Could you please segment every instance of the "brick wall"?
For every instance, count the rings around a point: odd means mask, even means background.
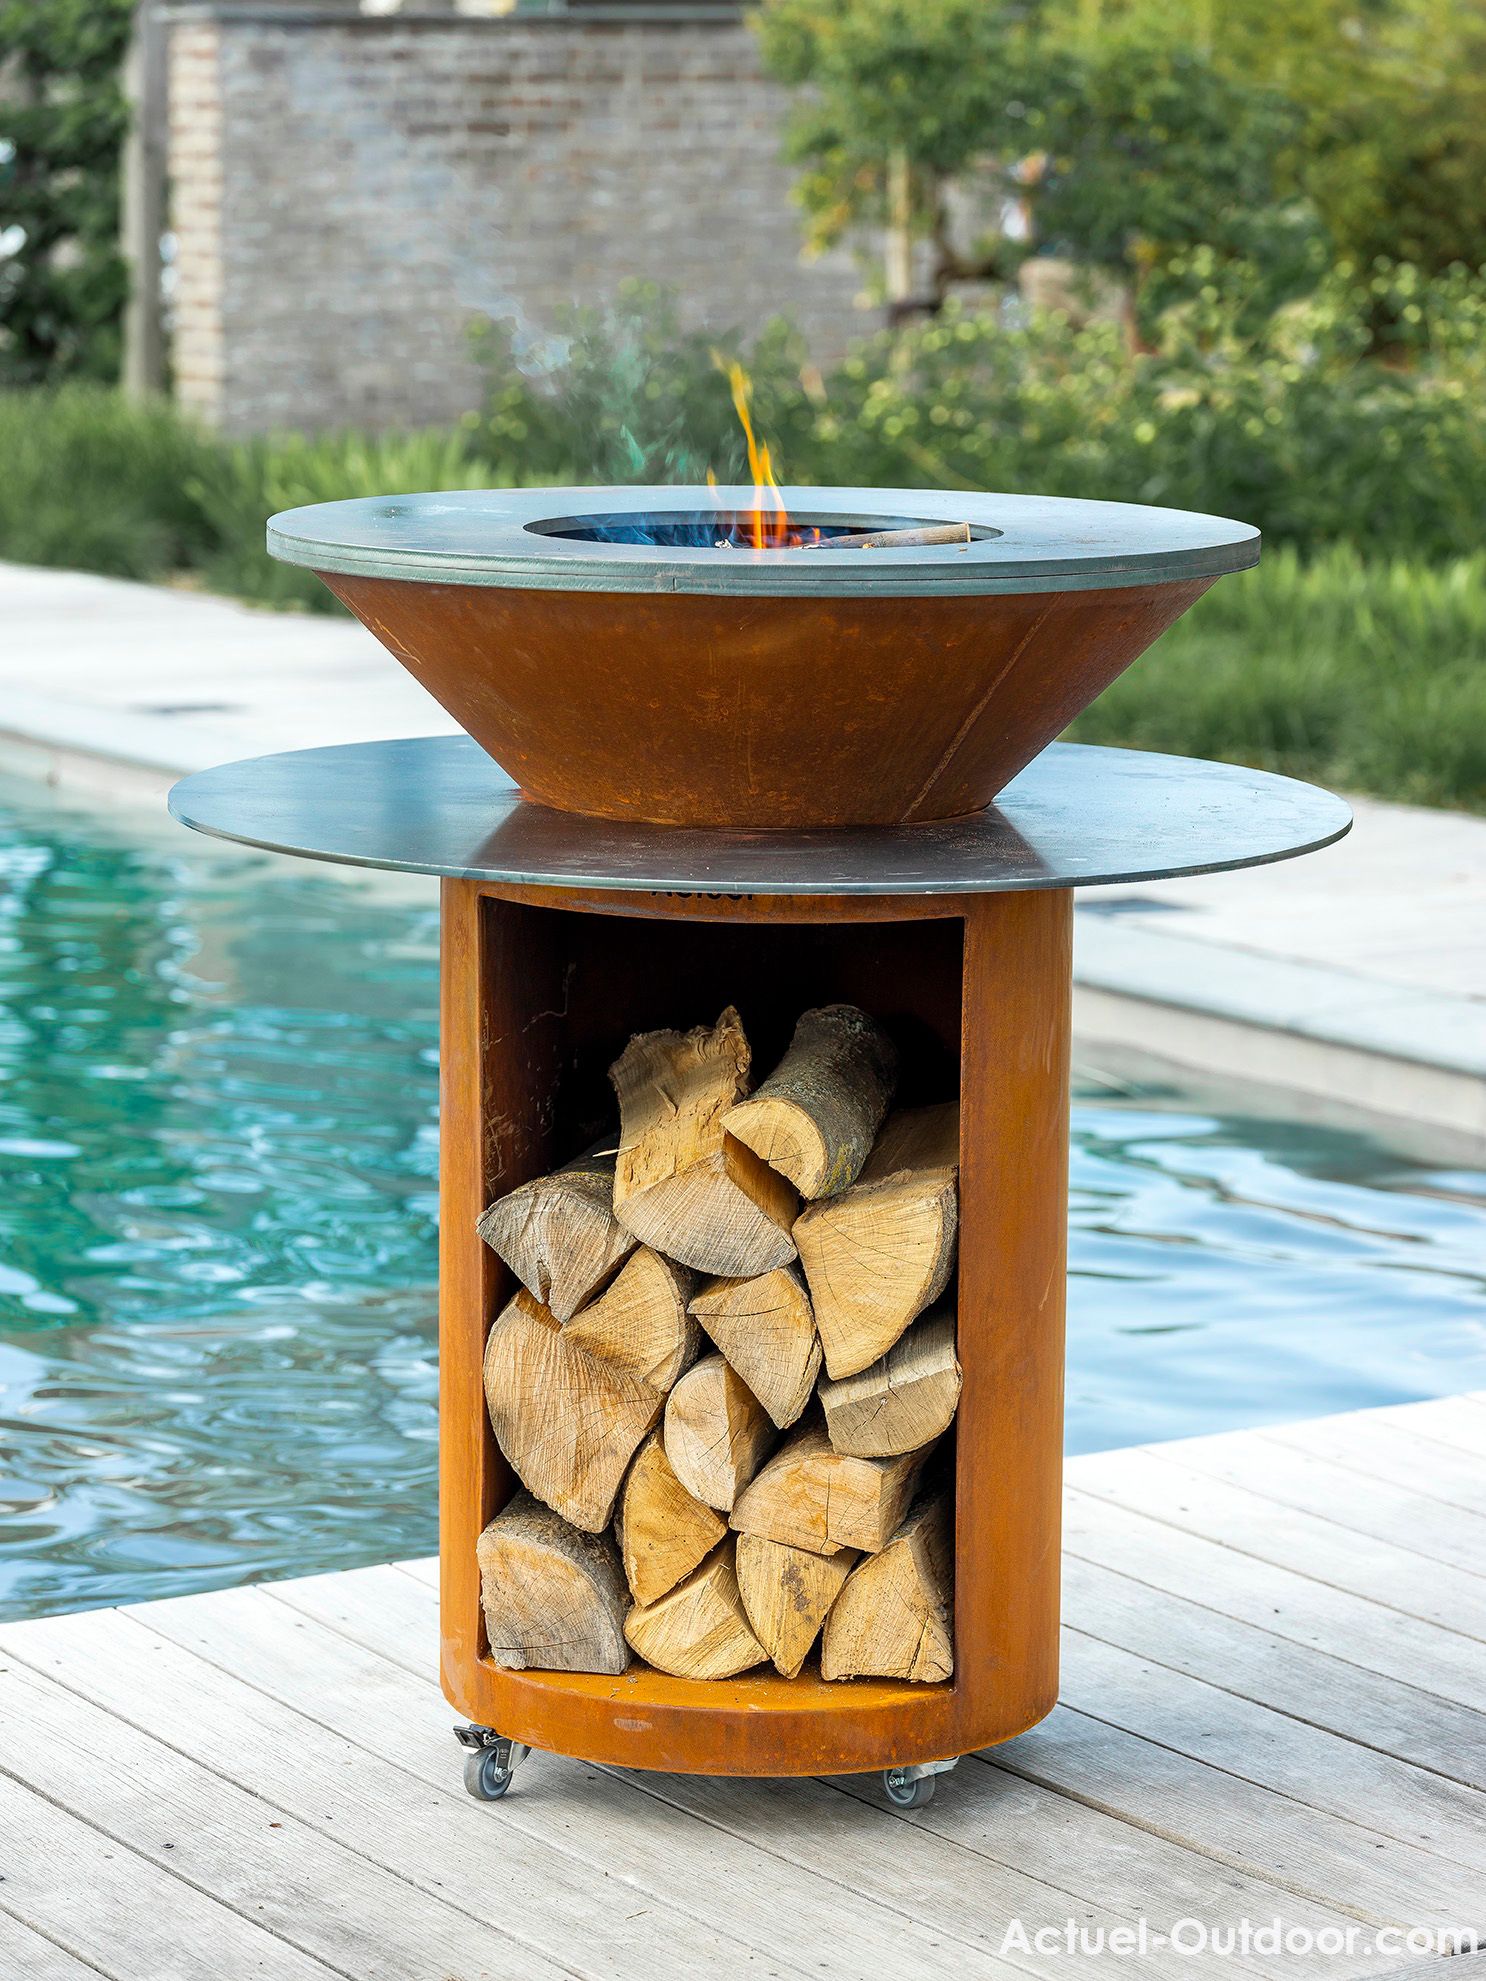
[[[177,275],[173,358],[178,396],[224,430],[426,423],[454,418],[476,402],[479,383],[466,349],[471,318],[513,313],[540,331],[561,302],[604,300],[629,275],[674,282],[699,322],[753,325],[780,308],[791,312],[826,356],[862,326],[856,269],[844,255],[803,263],[788,169],[778,160],[784,97],[760,72],[750,32],[737,21],[436,16],[362,17],[226,5],[178,10],[171,29],[169,133]]]

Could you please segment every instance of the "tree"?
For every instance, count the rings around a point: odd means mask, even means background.
[[[932,243],[931,303],[941,301],[950,280],[997,265],[994,237],[972,265],[952,240],[946,193],[953,179],[978,171],[986,180],[987,208],[993,218],[999,201],[1016,190],[1006,165],[1036,148],[1037,103],[1049,58],[1039,54],[1031,29],[1035,10],[986,0],[766,0],[755,19],[765,65],[781,80],[801,90],[786,137],[789,156],[804,169],[796,191],[808,217],[808,240],[816,248],[833,244],[863,225],[883,228],[888,236],[882,287],[892,305],[912,300],[915,241]]]
[[[119,369],[121,315],[127,291],[127,272],[118,246],[120,153],[128,119],[120,78],[131,27],[131,0],[0,0],[0,382],[28,384],[79,376],[113,380]]]
[[[1161,40],[1118,39],[1101,44],[1064,72],[1043,106],[1044,159],[1031,202],[1038,239],[1049,248],[1142,279],[1149,271],[1198,246],[1212,248],[1220,259],[1240,259],[1259,267],[1298,264],[1297,246],[1316,231],[1284,186],[1279,164],[1296,140],[1303,120],[1300,110],[1275,88],[1234,78],[1196,48]]]
[[[773,73],[802,90],[789,130],[790,153],[805,169],[798,188],[815,245],[832,243],[864,224],[887,229],[885,291],[891,303],[941,304],[954,281],[1008,274],[1023,252],[997,225],[1013,209],[1030,216],[1037,243],[1128,275],[1199,243],[1258,260],[1268,238],[1293,234],[1276,166],[1297,133],[1299,114],[1276,87],[1241,81],[1176,33],[1102,35],[1073,31],[1043,8],[999,6],[992,0],[766,0],[757,20],[764,56]],[[915,238],[931,243],[930,295],[914,299],[911,277]],[[951,225],[952,207],[978,204],[983,222],[978,239]]]
[[[1083,59],[1124,40],[1155,41],[1196,51],[1224,75],[1242,84],[1270,86],[1296,106],[1299,121],[1274,160],[1278,185],[1312,203],[1337,255],[1366,267],[1378,256],[1406,259],[1433,274],[1455,263],[1486,264],[1486,0],[1284,0],[1119,0],[1052,0],[1048,31]]]

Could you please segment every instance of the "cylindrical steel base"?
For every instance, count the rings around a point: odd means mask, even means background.
[[[590,892],[452,879],[443,883],[441,1175],[441,1489],[442,1681],[447,1698],[472,1720],[534,1747],[605,1763],[680,1772],[757,1775],[866,1771],[954,1756],[1016,1736],[1052,1709],[1057,1679],[1072,894],[1065,889],[940,897],[802,897]],[[765,1061],[802,1007],[835,999],[853,1000],[890,1024],[925,1100],[960,1090],[961,1140],[958,1349],[964,1377],[955,1444],[955,1677],[943,1685],[751,1675],[717,1684],[677,1679],[640,1667],[618,1678],[502,1669],[489,1659],[480,1607],[475,1541],[513,1485],[488,1428],[481,1377],[484,1340],[508,1278],[474,1228],[488,1201],[570,1156],[607,1104],[603,1071],[633,1030],[705,1021],[736,1001]]]

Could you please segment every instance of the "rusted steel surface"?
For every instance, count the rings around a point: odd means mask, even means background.
[[[1209,579],[1109,589],[927,597],[753,597],[559,591],[323,573],[324,581],[532,798],[552,807],[616,820],[731,827],[893,824],[951,818],[980,810],[1208,587]]]
[[[564,894],[561,907],[510,899],[494,884],[448,879],[444,884],[441,1274],[441,1463],[442,1679],[448,1700],[475,1721],[536,1746],[599,1761],[680,1772],[767,1775],[860,1771],[956,1755],[1012,1737],[1047,1713],[1056,1699],[1071,902],[1067,889],[936,902],[859,900],[650,897],[617,903]],[[945,1685],[749,1675],[719,1684],[687,1681],[638,1668],[620,1678],[499,1669],[485,1654],[474,1543],[511,1486],[484,1414],[481,1369],[485,1333],[506,1289],[500,1264],[476,1236],[475,1219],[490,1197],[535,1175],[599,1130],[612,1106],[603,1071],[631,1030],[706,1017],[737,1000],[762,1064],[782,1049],[799,1006],[841,998],[860,1002],[890,1024],[903,1052],[903,1099],[909,1104],[959,1091],[962,1111],[959,1354],[966,1373],[956,1443],[956,1677]]]

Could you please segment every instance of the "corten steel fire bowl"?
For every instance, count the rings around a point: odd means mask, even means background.
[[[267,531],[272,554],[315,571],[533,800],[564,810],[671,825],[782,827],[903,823],[949,818],[980,810],[1218,577],[1257,562],[1259,533],[1244,524],[1182,511],[1028,496],[786,488],[791,546],[754,548],[752,490],[667,487],[430,493],[313,505],[274,516]],[[846,533],[948,523],[968,523],[971,541],[889,548],[832,547]]]

